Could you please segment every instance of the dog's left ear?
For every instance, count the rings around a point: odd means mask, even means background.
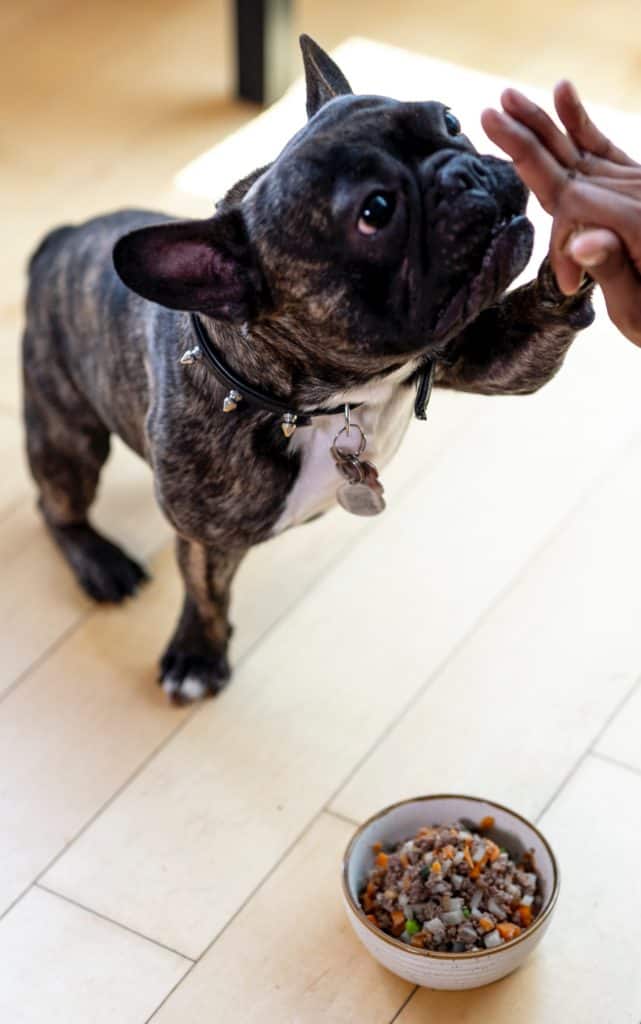
[[[260,305],[262,280],[240,211],[234,209],[205,220],[171,222],[138,229],[120,239],[114,247],[113,258],[115,269],[124,283],[139,295],[169,308],[203,313],[214,318],[237,322],[250,320]]]
[[[352,94],[352,90],[346,78],[332,59],[307,35],[301,35],[299,40],[302,52],[305,72],[307,93],[307,112],[309,119],[326,103],[337,96]]]

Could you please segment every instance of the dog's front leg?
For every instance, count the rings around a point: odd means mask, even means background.
[[[577,331],[589,326],[595,318],[591,303],[592,282],[588,280],[575,295],[565,296],[559,290],[548,258],[546,257],[535,280],[507,294],[500,303],[486,310],[463,331],[452,347],[451,359],[438,365],[436,385],[471,392],[489,394],[528,394],[537,390],[551,379],[560,368]]]
[[[229,678],[230,672],[227,657],[227,647],[231,629],[228,618],[231,581],[247,549],[215,548],[178,537],[176,547],[178,560],[185,586],[184,602],[178,623],[160,664],[160,682],[175,703],[187,703],[218,692]]]

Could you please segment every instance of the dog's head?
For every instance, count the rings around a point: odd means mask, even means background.
[[[355,96],[335,63],[310,39],[302,37],[309,120],[272,164],[234,186],[211,219],[165,224],[136,231],[117,242],[114,263],[124,283],[143,296],[171,308],[196,311],[221,320],[296,323],[317,338],[319,346],[359,358],[394,358],[442,350],[448,341],[500,295],[528,262],[533,230],[524,215],[527,195],[511,164],[491,156],[480,155],[462,132],[454,114],[442,102],[402,102],[376,96]]]

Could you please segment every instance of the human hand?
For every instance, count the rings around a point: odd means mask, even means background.
[[[504,111],[486,110],[482,116],[482,124],[489,137],[511,157],[522,180],[536,194],[544,209],[553,216],[550,257],[560,289],[567,295],[578,290],[584,270],[601,285],[610,317],[622,333],[641,346],[641,166],[610,141],[591,121],[572,85],[562,81],[555,89],[555,107],[567,134],[562,133],[542,109],[514,89],[505,90],[501,98]]]

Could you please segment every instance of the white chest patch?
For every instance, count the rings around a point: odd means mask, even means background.
[[[289,441],[292,451],[299,452],[301,459],[300,471],[273,532],[277,534],[289,527],[300,524],[326,510],[336,503],[336,492],[342,481],[330,452],[331,447],[338,432],[345,424],[343,413],[314,418],[311,426],[299,428]],[[363,458],[374,463],[380,472],[395,453],[410,423],[415,397],[415,388],[403,384],[414,371],[414,366],[406,366],[395,373],[373,382],[362,388],[335,395],[331,401],[333,406],[360,404],[352,413],[352,422],[359,425],[368,439]]]

